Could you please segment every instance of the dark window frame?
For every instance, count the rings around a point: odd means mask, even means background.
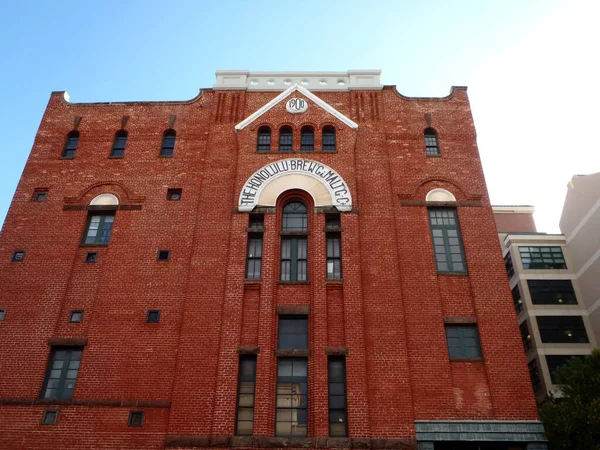
[[[578,303],[572,280],[527,280],[527,283],[532,303],[536,305],[577,305]]]
[[[123,158],[128,138],[128,132],[122,129],[116,132],[115,135],[112,148],[111,149],[110,158]]]
[[[558,246],[519,246],[519,252],[524,270],[563,270],[567,269],[567,266],[562,247]]]
[[[322,152],[337,152],[337,141],[336,130],[334,126],[328,125],[323,127],[322,132]]]
[[[534,393],[538,391],[541,384],[541,380],[538,367],[537,361],[538,360],[534,359],[528,363],[528,368],[531,382]]]
[[[510,251],[505,255],[504,260],[505,266],[507,273],[508,279],[510,280],[515,273],[514,265],[512,259],[511,253]]]
[[[305,236],[282,236],[281,241],[280,272],[280,281],[303,282],[308,281],[308,238]],[[288,242],[289,244],[289,258],[287,254]]]
[[[83,322],[84,310],[71,310],[69,316],[69,323],[81,323]],[[79,320],[74,320],[77,319],[77,315],[79,315]]]
[[[167,191],[167,201],[181,201],[182,195],[182,189],[180,188],[169,188]]]
[[[263,239],[263,233],[248,233],[246,268],[245,279],[250,280],[261,280],[262,274]]]
[[[271,152],[271,137],[272,135],[270,126],[263,126],[259,127],[257,134],[257,152]]]
[[[83,350],[83,347],[56,346],[51,348],[44,380],[40,394],[40,399],[57,400],[72,400],[77,379],[80,368]],[[56,389],[56,394],[48,396],[48,389]],[[64,352],[64,359],[56,359],[60,352]],[[52,380],[58,380],[55,387],[49,387]],[[67,386],[68,380],[73,380],[72,388]],[[71,367],[72,362],[77,362],[76,367]],[[55,364],[59,361],[63,362],[59,365]],[[60,372],[56,378],[56,372]],[[72,378],[73,373],[68,372],[76,372]],[[71,378],[67,378],[70,374]]]
[[[568,363],[571,359],[576,358],[583,358],[587,355],[573,355],[575,354],[567,355],[550,355],[546,354],[545,357],[552,384],[559,384],[556,377],[556,373],[557,369]]]
[[[585,325],[585,321],[583,320],[583,316],[536,316],[537,325],[542,343],[588,344],[590,342]]]
[[[0,308],[0,322],[5,320],[7,309],[5,308]]]
[[[279,128],[279,145],[278,152],[293,152],[293,129],[289,126],[285,125]]]
[[[160,321],[161,311],[156,309],[150,309],[152,310],[147,310],[146,319],[146,323],[160,323]]]
[[[439,145],[438,135],[436,131],[432,128],[427,128],[424,132],[424,139],[426,151],[426,156],[430,157],[441,156]]]
[[[525,353],[532,349],[533,345],[533,341],[527,320],[523,321],[519,326],[522,342],[524,349]]]
[[[309,421],[308,412],[308,400],[309,396],[308,387],[308,358],[279,358],[277,361],[277,379],[275,414],[275,436],[280,437],[304,437],[308,436]],[[305,427],[305,433],[278,433],[278,423],[290,423],[290,432],[294,423],[294,410],[296,414],[296,427],[305,417],[304,429]],[[288,376],[282,374],[283,367],[289,363],[292,375]],[[279,417],[284,416],[284,411],[290,411],[289,420],[279,420]],[[305,368],[303,376],[298,375],[294,375],[294,370],[298,368],[299,373],[302,369],[301,365]],[[292,391],[285,392],[285,385],[292,385]],[[288,401],[289,405],[281,405]],[[295,391],[297,388],[299,392]]]
[[[315,132],[313,127],[309,125],[301,127],[301,151],[306,152],[313,152],[315,149]]]
[[[42,427],[43,426],[47,426],[56,425],[58,420],[59,413],[59,409],[47,409],[43,411],[41,422]]]
[[[145,416],[144,411],[136,410],[135,411],[131,411],[129,412],[128,423],[128,427],[143,427],[144,421]]]
[[[24,250],[17,250],[15,251],[14,251],[12,256],[11,258],[11,262],[23,262],[25,257],[26,251]],[[17,256],[20,255],[22,256]]]
[[[342,263],[342,247],[341,232],[326,232],[326,278],[329,280],[343,280]]]
[[[103,211],[91,211],[88,215],[87,221],[82,240],[82,245],[108,245],[113,231],[115,216],[115,211],[112,210],[108,211]],[[98,226],[96,229],[97,232],[95,236],[92,236],[93,240],[89,241],[89,236],[90,228],[95,217],[101,217],[98,221]],[[107,221],[107,217],[112,217],[112,220]],[[110,226],[107,225],[108,222]]]
[[[62,154],[61,153],[61,158],[66,159],[73,159],[76,155],[78,144],[80,137],[80,133],[74,129],[73,131],[69,132],[66,138],[65,143]]]
[[[348,430],[347,380],[346,365],[346,358],[342,356],[328,356],[328,405],[329,427],[329,437],[348,437]],[[341,363],[342,367],[341,373],[343,374],[343,379],[337,379],[332,376],[332,365],[336,363]],[[340,433],[332,432],[332,424],[338,425],[340,423],[344,423],[344,432]],[[343,407],[333,407],[333,401],[340,401],[340,396],[343,400]],[[342,422],[338,420],[341,418]],[[336,417],[338,421],[335,421]]]
[[[84,260],[85,263],[96,263],[98,258],[98,253],[96,252],[86,252],[86,254]]]
[[[41,203],[46,201],[48,197],[48,192],[47,190],[43,190],[37,191],[36,189],[33,196],[32,201],[36,203]]]
[[[254,413],[255,407],[256,379],[257,355],[241,355],[239,360],[238,371],[238,381],[236,405],[235,434],[237,436],[253,436]],[[240,432],[240,422],[252,422],[251,433],[246,433]],[[252,420],[245,418],[239,418],[242,416],[241,412],[246,412],[247,410],[251,410]],[[250,394],[252,397],[252,405],[242,405],[242,397],[249,399]],[[247,374],[244,366],[251,366],[251,374]],[[252,392],[248,392],[246,391],[252,390]]]
[[[160,262],[167,262],[170,260],[171,256],[171,251],[167,249],[159,249],[157,252],[157,261]]]
[[[473,358],[482,358],[482,352],[478,328],[476,324],[445,324],[446,341],[448,349],[448,355],[450,360],[456,359]],[[452,345],[450,339],[458,339],[458,345]],[[469,339],[473,340],[477,345],[466,345]],[[473,347],[476,351],[475,354],[469,354],[469,349]],[[456,336],[449,335],[450,330],[456,331]],[[467,331],[471,332],[474,331],[475,335],[469,337]]]
[[[467,273],[467,265],[463,239],[461,232],[457,208],[428,208],[428,216],[434,256],[437,272],[442,273],[448,272]],[[453,261],[453,256],[458,256],[461,261]],[[456,240],[456,243],[452,244],[452,240]],[[448,267],[444,270],[444,264]],[[440,259],[443,254],[443,261]],[[438,224],[440,220],[443,224]]]
[[[176,131],[170,128],[163,133],[161,148],[159,156],[167,158],[174,157],[174,151],[176,143]]]
[[[518,283],[511,291],[512,296],[515,309],[517,315],[519,315],[523,310],[523,302],[522,297]]]
[[[277,348],[281,350],[307,350],[309,347],[309,330],[308,317],[305,315],[280,315],[278,318],[277,343]],[[290,346],[287,342],[300,343],[300,346]]]

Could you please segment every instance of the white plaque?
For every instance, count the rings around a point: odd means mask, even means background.
[[[299,98],[292,98],[287,101],[286,106],[287,111],[293,114],[300,113],[304,113],[308,108],[308,103],[305,99]]]

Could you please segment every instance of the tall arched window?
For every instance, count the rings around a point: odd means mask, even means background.
[[[282,126],[279,131],[279,152],[291,152],[293,149],[293,132],[291,127],[287,126]]]
[[[310,152],[314,151],[314,131],[313,127],[309,126],[304,126],[301,130],[301,151],[306,151]]]
[[[307,281],[307,254],[308,210],[306,205],[302,202],[298,200],[291,200],[284,205],[282,219],[281,258],[280,264],[282,281]]]
[[[324,126],[322,133],[322,151],[336,151],[336,132],[334,126]]]
[[[438,139],[437,134],[432,128],[427,128],[424,133],[424,137],[426,148],[426,156],[439,156],[440,154],[438,143]]]
[[[115,138],[110,156],[115,158],[119,157],[123,157],[127,141],[128,135],[127,131],[121,130],[116,133]]]
[[[261,126],[258,131],[257,142],[257,152],[269,152],[271,149],[271,131],[270,127],[266,126]]]
[[[78,144],[79,136],[79,131],[71,131],[68,135],[66,141],[65,146],[62,153],[62,158],[74,158]]]
[[[176,140],[176,133],[174,129],[169,129],[165,131],[163,136],[162,147],[161,146],[160,156],[165,157],[172,157],[174,153],[174,149]]]

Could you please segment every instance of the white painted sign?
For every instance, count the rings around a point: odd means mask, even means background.
[[[287,111],[293,114],[300,113],[304,113],[308,108],[308,102],[305,100],[301,98],[292,98],[287,101],[286,106]]]
[[[352,210],[352,199],[347,182],[334,170],[320,162],[312,160],[297,158],[292,159],[285,159],[271,163],[261,168],[248,178],[240,193],[238,204],[238,210],[242,212],[248,212],[253,210],[257,206],[260,195],[263,190],[269,183],[278,178],[292,174],[300,174],[309,176],[319,181],[328,190],[331,200],[331,206],[335,206],[340,211],[348,211]],[[295,186],[290,185],[288,189],[293,189]]]

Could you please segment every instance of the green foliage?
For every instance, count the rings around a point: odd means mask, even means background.
[[[594,349],[591,355],[584,358],[573,358],[557,370],[556,377],[563,396],[550,396],[549,400],[542,406],[540,413],[546,432],[552,450],[600,450],[600,349]]]

